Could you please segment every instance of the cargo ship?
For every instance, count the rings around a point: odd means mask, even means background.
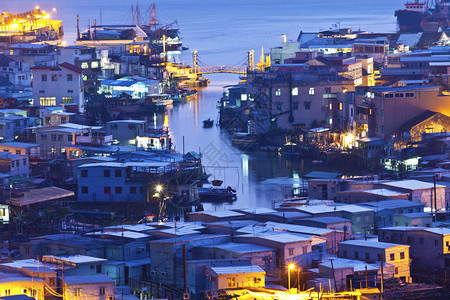
[[[444,28],[448,27],[450,0],[439,0],[429,1],[431,0],[424,1],[416,0],[413,2],[409,2],[405,3],[405,8],[395,11],[395,14],[400,32],[437,32],[440,28]]]

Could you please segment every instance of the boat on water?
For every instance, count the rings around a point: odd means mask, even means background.
[[[194,100],[197,98],[198,94],[196,90],[183,90],[179,92],[172,96],[172,99],[174,103],[185,102],[189,101]]]
[[[395,11],[395,14],[400,32],[437,32],[441,28],[445,28],[449,25],[450,4],[450,0],[428,0],[426,1],[416,0],[409,2],[404,3],[405,7],[406,8]]]
[[[248,150],[257,148],[259,146],[256,135],[248,133],[239,132],[235,132],[231,141],[232,141],[232,145],[242,150]]]
[[[217,187],[213,186],[213,187],[198,188],[198,195],[201,202],[219,203],[228,202],[233,202],[237,200],[236,191],[229,186],[226,188]]]
[[[203,127],[205,128],[209,128],[213,127],[214,120],[211,120],[209,117],[207,120],[203,120]]]
[[[153,103],[157,106],[168,106],[173,104],[173,100],[171,99],[160,99],[158,100],[154,100]]]

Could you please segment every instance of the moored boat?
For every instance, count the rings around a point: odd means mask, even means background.
[[[209,117],[207,120],[203,120],[203,127],[205,128],[209,128],[213,127],[214,120],[211,120]]]

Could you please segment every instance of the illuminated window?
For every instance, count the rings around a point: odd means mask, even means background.
[[[275,94],[277,96],[281,96],[281,89],[276,89]]]
[[[56,106],[56,97],[40,97],[40,106]]]
[[[86,69],[90,66],[89,65],[87,62],[83,62],[81,65],[81,68]]]
[[[339,103],[339,110],[341,110],[342,112],[343,108],[343,103]]]
[[[83,77],[83,81],[87,81],[87,75],[84,75]]]
[[[298,88],[296,87],[294,88],[292,88],[292,96],[297,96],[298,94]]]
[[[234,278],[227,278],[228,283],[228,287],[236,287],[236,279]]]
[[[10,50],[10,55],[14,55],[14,51],[12,50]]]
[[[104,187],[104,194],[111,194],[111,188],[109,187]]]
[[[309,91],[309,95],[314,95],[315,93],[315,92],[314,88],[310,88]]]
[[[99,68],[99,62],[95,61],[94,60],[91,64],[91,68]]]
[[[81,296],[81,288],[75,288],[74,291],[74,296]]]
[[[72,104],[73,102],[73,97],[63,97],[62,99],[62,103],[65,104]]]

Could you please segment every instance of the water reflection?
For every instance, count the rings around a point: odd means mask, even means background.
[[[210,118],[215,120],[214,124],[217,125],[218,113],[216,103],[222,95],[224,86],[237,83],[238,79],[236,75],[220,75],[211,75],[211,85],[200,90],[197,99],[189,102],[177,104],[169,107],[167,112],[169,129],[176,151],[183,152],[183,136],[185,151],[199,151],[204,155],[202,160],[207,172],[211,174],[210,180],[218,179],[224,181],[224,186],[230,186],[237,191],[238,199],[234,203],[212,204],[204,204],[205,209],[217,209],[251,207],[261,206],[271,208],[273,200],[291,196],[292,188],[301,186],[302,182],[300,177],[311,170],[311,166],[305,166],[303,161],[298,159],[294,160],[284,159],[279,153],[261,152],[252,152],[244,153],[232,146],[229,136],[226,132],[222,132],[218,126],[210,128],[202,128],[203,120]],[[157,118],[160,125],[164,120],[164,113]]]

